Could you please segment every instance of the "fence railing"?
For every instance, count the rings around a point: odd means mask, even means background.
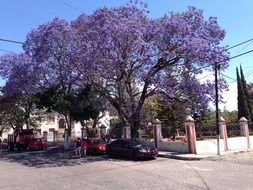
[[[217,138],[217,128],[215,125],[205,126],[199,126],[197,123],[195,127],[196,131],[196,135],[198,140],[209,139]],[[185,136],[185,130],[184,126],[173,128],[173,127],[162,124],[161,128],[162,132],[162,136],[165,138],[172,138],[178,134],[181,136]],[[226,124],[227,132],[228,137],[237,137],[241,136],[240,129],[240,125],[239,123],[231,124],[227,123],[229,124]],[[151,138],[153,137],[153,130],[151,126],[150,128],[146,128],[143,136]],[[250,135],[253,135],[253,123],[250,123],[248,124]]]

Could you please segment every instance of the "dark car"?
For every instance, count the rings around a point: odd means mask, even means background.
[[[87,139],[86,142],[86,148],[87,154],[105,154],[106,152],[106,148],[107,144],[104,140],[97,138],[90,138],[92,139]]]
[[[120,157],[129,158],[137,160],[137,159],[154,158],[158,155],[158,149],[151,145],[149,145],[142,141],[138,139],[118,139],[114,141],[107,145],[107,154],[112,157]]]

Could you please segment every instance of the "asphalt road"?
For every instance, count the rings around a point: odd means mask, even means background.
[[[28,152],[17,152],[11,153],[0,150],[0,190],[15,190],[19,189],[32,190],[40,190],[44,189],[53,190],[64,189],[81,190],[123,190],[127,189],[131,190],[135,189],[172,190],[204,189],[217,190],[221,189],[236,190],[253,190],[253,152],[235,154],[212,159],[197,161],[186,161],[163,158],[158,158],[154,160],[141,161],[137,161],[117,159],[112,159],[105,156],[88,156],[87,159],[80,159],[74,156],[72,151],[64,151],[61,149],[51,149],[53,150]]]

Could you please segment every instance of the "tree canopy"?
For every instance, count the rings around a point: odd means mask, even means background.
[[[214,98],[214,81],[209,80],[200,82],[196,76],[206,70],[210,70],[214,64],[219,64],[222,71],[226,68],[229,56],[227,50],[219,44],[225,36],[225,32],[218,24],[216,18],[212,17],[205,19],[201,10],[192,7],[181,13],[170,13],[159,18],[149,18],[145,11],[134,6],[129,5],[116,8],[101,8],[88,15],[81,14],[77,19],[70,22],[57,18],[34,29],[28,34],[24,47],[25,54],[29,59],[29,65],[25,60],[22,69],[27,65],[31,74],[29,80],[38,91],[57,85],[75,90],[91,83],[99,94],[107,99],[116,110],[122,123],[129,122],[132,127],[132,133],[135,137],[141,120],[140,115],[145,99],[155,94],[161,94],[171,99],[186,102],[191,105],[203,104],[207,106]],[[0,68],[1,75],[10,70],[8,65],[4,63],[5,67]],[[220,79],[220,90],[224,89],[227,85]],[[8,82],[17,83],[12,78],[8,76]],[[20,84],[18,88],[25,89],[24,85]],[[21,76],[17,75],[18,82]],[[1,60],[1,64],[7,61]]]

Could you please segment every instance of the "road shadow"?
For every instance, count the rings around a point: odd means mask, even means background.
[[[47,150],[41,151],[15,151],[1,150],[0,153],[0,160],[22,164],[22,165],[30,167],[42,168],[49,167],[55,167],[70,166],[81,165],[81,164],[94,162],[101,161],[107,159],[107,155],[101,156],[88,156],[85,158],[80,158],[74,154],[74,149],[72,148],[68,150],[63,150],[65,149],[61,146],[56,146],[58,147],[52,147]]]

